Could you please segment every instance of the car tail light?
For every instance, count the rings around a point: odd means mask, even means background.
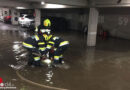
[[[23,20],[24,20],[24,18],[20,18]]]

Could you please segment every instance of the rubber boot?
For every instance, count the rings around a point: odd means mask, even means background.
[[[31,57],[29,57],[28,64],[29,66],[33,65],[34,61],[35,60]]]
[[[59,61],[60,64],[64,64],[64,62],[63,58],[60,58]]]

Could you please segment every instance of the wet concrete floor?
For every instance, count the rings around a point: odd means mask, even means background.
[[[64,59],[67,65],[69,65],[69,68],[65,69],[66,68],[50,68],[44,67],[34,68],[25,66],[20,72],[21,75],[30,80],[38,83],[56,87],[63,88],[71,90],[130,90],[130,42],[129,40],[119,39],[110,38],[107,40],[101,40],[99,37],[97,40],[97,46],[95,47],[86,47],[86,39],[84,35],[80,33],[72,32],[69,32],[65,33],[56,33],[54,34],[62,37],[66,40],[70,40],[70,46],[68,50],[66,52],[64,56]],[[32,85],[21,80],[16,74],[16,70],[18,67],[14,68],[10,68],[14,65],[15,66],[20,66],[20,67],[25,65],[27,60],[27,55],[26,51],[22,48],[21,43],[26,37],[30,36],[30,33],[23,29],[18,26],[14,26],[6,24],[0,23],[0,76],[3,80],[3,82],[11,82],[11,83],[18,88],[15,90],[53,90],[39,87],[34,85]]]

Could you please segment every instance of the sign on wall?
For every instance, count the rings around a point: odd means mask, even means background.
[[[128,24],[129,19],[126,17],[119,17],[118,20],[118,25],[125,26]]]

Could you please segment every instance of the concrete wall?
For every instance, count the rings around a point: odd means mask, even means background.
[[[1,7],[0,10],[0,21],[3,21],[3,11]]]
[[[81,9],[69,9],[65,10],[55,10],[51,11],[50,9],[50,11],[44,10],[42,10],[42,17],[46,16],[61,17],[65,18],[69,23],[70,28],[69,26],[69,28],[73,30],[77,30],[81,31],[83,27],[87,25],[88,23],[88,8],[87,10]]]
[[[3,21],[5,16],[7,16],[11,13],[9,13],[9,9],[7,8],[0,8],[0,21]]]
[[[11,9],[11,17],[12,15],[11,21],[13,25],[18,25],[18,19],[20,15],[19,11],[15,9]]]
[[[102,24],[103,29],[109,31],[111,36],[116,37],[127,39],[130,39],[130,12],[130,8],[103,8],[101,9],[100,7],[99,12],[99,18],[98,22],[101,26]],[[82,28],[87,25],[88,25],[88,16],[89,10],[87,9],[68,9],[66,10],[45,10],[43,11],[42,9],[42,16],[47,16],[64,17],[70,24],[70,29],[80,31],[84,30]]]
[[[116,9],[110,8],[112,9],[104,9],[100,11],[100,24],[102,25],[103,29],[109,31],[111,36],[122,38],[126,39],[130,39],[130,15],[129,8],[122,8],[124,9],[120,8],[121,9],[117,8],[114,8]]]
[[[2,8],[3,12],[3,16],[6,17],[4,16],[9,16],[10,12],[9,14],[9,9],[7,8]]]
[[[0,16],[4,15],[3,14],[2,12],[2,8],[0,8]]]

